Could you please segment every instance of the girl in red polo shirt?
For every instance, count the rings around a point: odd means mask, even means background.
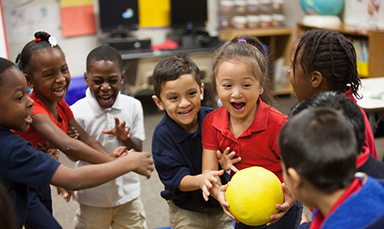
[[[219,169],[218,158],[229,158],[234,156],[230,167],[222,165],[224,170],[232,169],[232,173],[251,166],[261,166],[271,171],[277,175],[281,182],[283,181],[278,144],[278,135],[281,128],[287,120],[287,117],[269,105],[273,98],[267,91],[268,69],[267,56],[263,46],[257,38],[245,35],[235,38],[217,50],[213,63],[214,78],[212,82],[212,89],[224,105],[206,116],[203,124],[202,135],[203,151],[202,172],[206,172]],[[280,210],[278,214],[271,216],[271,221],[267,224],[274,228],[296,228],[299,224],[302,208],[291,196],[286,196],[285,203],[276,207]],[[232,214],[227,210],[228,205],[225,201],[224,192],[220,191],[220,183],[206,180],[201,186],[203,190],[203,195],[206,200],[210,194],[220,202],[224,210],[232,219],[236,220]],[[237,223],[235,228],[258,228]]]

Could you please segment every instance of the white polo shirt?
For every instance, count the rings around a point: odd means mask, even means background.
[[[127,127],[129,125],[132,136],[143,141],[145,138],[143,116],[143,109],[140,101],[132,97],[119,93],[113,106],[107,109],[101,108],[88,87],[86,93],[86,97],[78,101],[70,107],[76,120],[88,134],[101,143],[110,155],[116,147],[125,145],[122,141],[113,135],[103,134],[101,130],[109,130],[115,128],[115,122],[114,117],[118,117],[120,121],[125,121]],[[97,207],[112,207],[124,204],[136,198],[140,195],[140,182],[137,174],[133,172],[128,173],[102,185],[95,187],[75,192],[76,199],[81,204]],[[75,166],[78,167],[88,164],[82,161],[78,161]]]

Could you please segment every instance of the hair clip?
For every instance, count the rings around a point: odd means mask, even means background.
[[[238,39],[238,43],[246,43],[248,42],[244,39],[240,39],[239,41]]]
[[[35,37],[34,42],[36,42],[36,43],[41,41],[41,38],[36,38]]]
[[[52,47],[57,46],[57,44],[58,46],[57,41],[54,37],[50,36],[48,40],[48,41],[51,46]]]

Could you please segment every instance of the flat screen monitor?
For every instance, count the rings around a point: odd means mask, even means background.
[[[124,35],[125,32],[127,36],[130,31],[138,29],[139,19],[138,0],[99,0],[99,12],[100,26],[103,33],[109,33],[112,35],[116,34]]]
[[[171,22],[171,27],[174,29],[184,29],[186,32],[191,31],[197,28],[205,28],[206,23],[207,19],[207,0],[170,0]]]

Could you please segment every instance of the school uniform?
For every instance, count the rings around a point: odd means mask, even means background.
[[[363,146],[363,153],[357,157],[357,171],[360,172],[366,173],[368,175],[373,178],[380,179],[384,179],[384,164],[381,162],[377,160],[369,153],[369,149],[365,146]]]
[[[0,150],[0,177],[2,182],[8,191],[12,200],[17,218],[17,222],[18,228],[22,228],[23,225],[27,216],[28,199],[29,191],[28,187],[31,185],[40,188],[48,186],[53,175],[59,166],[61,164],[46,154],[35,150],[31,144],[31,143],[16,135],[6,128],[0,126],[0,143],[2,146]],[[47,225],[47,228],[58,228],[57,225]],[[39,220],[45,221],[44,217]]]
[[[226,108],[222,107],[207,115],[204,121],[202,133],[203,144],[203,148],[216,151],[217,150],[223,151],[229,146],[231,151],[235,151],[237,157],[242,157],[241,161],[235,164],[236,168],[240,170],[246,168],[253,166],[260,166],[271,171],[283,182],[282,168],[280,162],[280,153],[278,145],[278,137],[280,130],[287,120],[287,116],[265,103],[259,97],[257,110],[253,122],[237,139],[232,133],[230,129],[229,114]],[[278,221],[267,228],[294,228],[299,224],[302,210],[302,205],[297,201],[284,216]],[[267,227],[266,225],[256,226],[249,226],[237,222],[235,228],[263,228]]]
[[[198,116],[199,124],[198,128],[195,132],[191,133],[185,130],[180,126],[165,113],[164,117],[157,125],[153,134],[152,143],[152,150],[155,166],[161,181],[164,185],[166,189],[161,192],[161,196],[168,201],[170,209],[170,220],[172,225],[172,214],[178,212],[177,214],[184,215],[190,212],[197,214],[200,213],[202,217],[210,212],[215,212],[215,214],[225,218],[231,224],[231,220],[226,216],[218,202],[212,197],[206,202],[203,198],[201,189],[188,192],[179,191],[178,187],[181,180],[188,175],[197,175],[202,173],[202,157],[201,130],[203,121],[206,115],[214,109],[201,106]],[[228,173],[220,177],[223,184],[227,183]],[[181,209],[183,210],[178,210],[175,206]],[[201,217],[199,221],[204,220]],[[185,217],[190,219],[193,217]]]

